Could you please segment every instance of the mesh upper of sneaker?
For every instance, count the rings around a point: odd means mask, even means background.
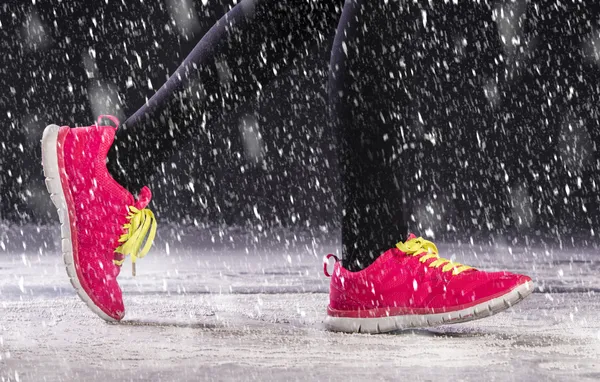
[[[392,248],[384,253],[370,266],[360,272],[351,272],[342,267],[340,261],[335,264],[331,279],[330,296],[330,308],[338,310],[364,310],[382,308],[404,308],[418,312],[436,312],[468,307],[495,297],[510,290],[528,280],[527,276],[518,275],[505,272],[487,272],[471,269],[455,274],[450,270],[444,272],[442,267],[429,267],[431,260],[420,262],[420,257],[407,254],[396,248]]]

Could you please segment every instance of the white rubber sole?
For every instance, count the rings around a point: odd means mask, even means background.
[[[71,225],[68,208],[65,195],[61,182],[58,155],[57,151],[58,147],[58,135],[61,127],[54,125],[48,125],[44,131],[42,141],[42,161],[46,187],[50,195],[51,199],[57,210],[61,227],[61,241],[63,258],[68,276],[78,295],[94,313],[106,321],[111,322],[117,321],[102,311],[93,301],[82,286],[76,271],[73,253],[74,251],[71,235]]]
[[[470,321],[490,316],[505,310],[515,305],[533,292],[534,287],[533,282],[529,281],[518,286],[504,295],[466,309],[450,312],[436,314],[391,316],[378,318],[352,318],[327,316],[324,323],[327,329],[333,331],[352,333],[368,333],[375,334],[413,328],[419,328]]]

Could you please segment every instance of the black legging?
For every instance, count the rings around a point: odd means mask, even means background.
[[[342,195],[342,237],[344,262],[349,269],[358,270],[368,265],[380,254],[405,237],[407,216],[403,216],[403,187],[413,187],[405,178],[411,171],[400,172],[403,147],[410,136],[410,127],[432,117],[437,105],[427,105],[427,95],[420,91],[429,73],[418,72],[426,60],[443,60],[454,46],[453,37],[439,32],[452,23],[445,16],[444,6],[436,3],[432,10],[425,1],[421,5],[406,1],[348,0],[338,21],[339,1],[309,2],[302,0],[244,0],[223,17],[199,42],[177,71],[157,93],[118,130],[116,143],[109,155],[109,170],[120,182],[131,188],[140,186],[165,158],[199,135],[206,144],[202,146],[219,160],[227,160],[226,139],[238,132],[220,124],[225,117],[255,100],[260,88],[277,76],[296,57],[309,49],[338,25],[331,57],[329,91],[333,123],[336,128]],[[433,23],[438,32],[430,31]]]
[[[252,0],[241,2],[222,17],[200,40],[178,69],[149,101],[129,118],[119,130],[114,148],[109,154],[110,170],[123,183],[135,187],[143,185],[161,162],[187,143],[200,137],[207,151],[222,157],[213,159],[223,162],[228,140],[239,133],[237,125],[232,128],[224,123],[241,108],[250,104],[258,98],[261,88],[274,79],[297,58],[308,51],[334,29],[338,18],[341,1],[308,2],[303,0]]]
[[[492,109],[483,93],[481,79],[492,78],[497,67],[492,52],[497,52],[498,35],[491,18],[493,9],[487,4],[446,4],[440,1],[399,1],[351,0],[346,2],[337,31],[331,58],[329,96],[333,119],[337,131],[343,205],[342,231],[345,263],[350,269],[360,269],[370,264],[384,251],[406,237],[410,217],[406,205],[415,203],[415,196],[427,194],[426,200],[432,200],[436,190],[424,189],[451,176],[439,176],[444,171],[456,171],[456,166],[447,165],[461,156],[460,150],[469,155],[469,139],[476,143],[476,137],[460,137],[460,126],[480,126],[484,128],[467,129],[469,134],[485,134],[485,118],[490,117]],[[421,174],[406,166],[413,163],[433,163],[435,174]],[[491,146],[487,153],[494,155]]]

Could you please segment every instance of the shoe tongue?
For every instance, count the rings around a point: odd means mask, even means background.
[[[410,233],[407,238],[406,241],[407,241],[417,238],[417,237],[414,233]]]
[[[149,203],[152,197],[152,193],[148,187],[144,186],[140,191],[137,200],[135,204],[135,207],[140,210],[145,208]]]

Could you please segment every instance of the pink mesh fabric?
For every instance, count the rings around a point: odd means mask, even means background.
[[[379,257],[371,266],[359,272],[351,272],[342,267],[341,262],[336,262],[331,280],[329,314],[334,316],[349,317],[382,317],[387,315],[410,314],[429,314],[447,312],[471,307],[499,296],[530,280],[527,276],[501,272],[490,273],[476,270],[469,270],[453,276],[450,272],[442,272],[442,268],[433,268],[427,267],[434,259],[421,263],[418,256],[407,255],[396,248],[392,248]]]
[[[59,161],[62,165],[61,178],[67,199],[71,220],[71,233],[73,242],[75,266],[80,283],[95,304],[107,314],[116,319],[121,319],[124,314],[124,308],[121,290],[116,280],[120,268],[113,263],[114,251],[119,244],[118,240],[123,231],[122,225],[127,222],[128,207],[135,204],[134,197],[111,177],[106,168],[106,156],[113,142],[116,128],[108,126],[91,126],[72,129],[63,126],[59,139]]]

